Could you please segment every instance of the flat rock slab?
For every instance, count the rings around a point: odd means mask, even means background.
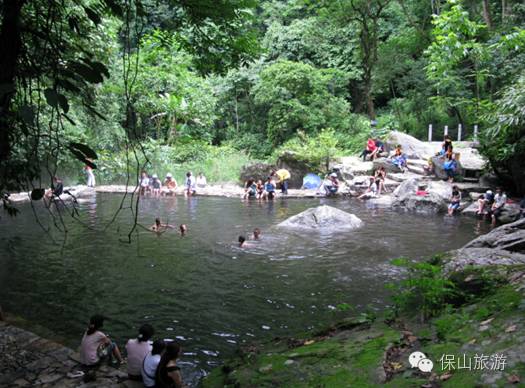
[[[88,383],[83,383],[82,378],[71,378],[67,376],[69,372],[74,372],[82,369],[81,365],[74,361],[75,353],[70,349],[56,342],[42,338],[33,333],[0,321],[0,348],[1,352],[0,359],[0,387],[32,387],[36,386],[49,387],[96,387],[100,388],[119,387],[125,387],[125,380],[127,380],[127,374],[123,365],[122,370],[106,366],[102,366],[95,370],[95,380]]]
[[[278,224],[278,228],[291,229],[314,230],[343,230],[354,229],[362,226],[363,222],[356,216],[339,209],[325,205],[324,205],[308,209]]]

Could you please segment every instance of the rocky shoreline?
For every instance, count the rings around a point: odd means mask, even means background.
[[[7,322],[0,321],[0,387],[60,387],[65,388],[72,387],[93,388],[98,387],[103,388],[118,387],[139,388],[143,385],[127,380],[127,374],[124,367],[118,368],[103,365],[95,370],[89,371],[80,366],[78,353],[54,341],[43,338],[31,332]],[[78,376],[81,371],[83,376]]]

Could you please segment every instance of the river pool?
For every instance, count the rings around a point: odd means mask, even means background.
[[[157,216],[172,224],[187,223],[190,232],[183,238],[175,231],[169,231],[159,236],[139,227],[128,244],[126,236],[134,221],[129,210],[121,212],[109,227],[105,228],[120,204],[121,195],[99,194],[83,201],[79,206],[79,222],[66,216],[67,236],[53,227],[48,234],[36,223],[29,204],[20,204],[21,214],[13,219],[3,214],[0,223],[0,304],[5,309],[52,330],[72,347],[77,347],[90,315],[100,312],[109,317],[104,329],[123,347],[126,339],[134,336],[138,326],[144,322],[152,323],[159,337],[175,339],[182,343],[184,354],[182,361],[185,380],[193,384],[242,344],[290,335],[321,327],[340,318],[344,314],[335,307],[345,302],[358,312],[368,308],[381,310],[388,302],[387,283],[398,280],[403,272],[389,264],[390,259],[401,256],[417,259],[461,246],[480,233],[475,220],[469,218],[421,215],[371,208],[358,200],[296,199],[278,199],[271,203],[215,197],[196,197],[146,198],[140,202],[139,223],[149,227]],[[365,222],[363,228],[334,234],[284,232],[274,227],[284,219],[319,204],[328,204],[355,214]],[[249,234],[256,226],[262,230],[262,239],[249,249],[239,249],[235,241],[240,234]],[[40,203],[35,210],[44,225],[50,224],[50,216]]]

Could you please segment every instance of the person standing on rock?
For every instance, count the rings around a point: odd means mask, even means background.
[[[101,361],[108,358],[111,360],[111,355],[115,357],[119,363],[124,363],[119,349],[115,342],[112,342],[109,337],[99,330],[103,327],[104,317],[98,314],[91,317],[89,323],[88,327],[85,332],[82,339],[80,349],[80,361],[83,365],[90,366],[94,366],[100,364]]]
[[[282,194],[287,195],[288,193],[288,186],[291,176],[290,172],[286,169],[283,168],[276,171],[274,169],[271,174],[272,177],[276,176],[278,178],[278,182],[280,185]]]
[[[86,171],[87,181],[87,186],[90,187],[94,188],[95,186],[95,176],[92,168],[90,165],[86,164],[84,167],[85,173]],[[90,160],[88,159],[88,161],[92,161]]]

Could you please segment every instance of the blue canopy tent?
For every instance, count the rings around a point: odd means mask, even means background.
[[[312,173],[306,174],[303,179],[303,186],[301,186],[305,189],[315,189],[319,187],[321,183],[321,178],[315,174]]]

